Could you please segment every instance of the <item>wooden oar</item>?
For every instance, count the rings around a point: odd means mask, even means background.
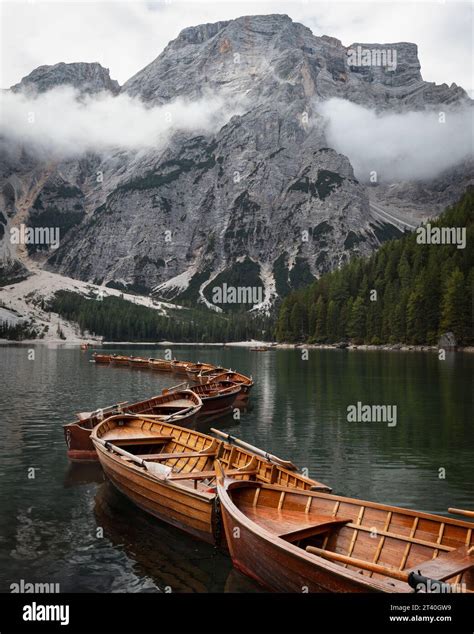
[[[80,420],[91,417],[100,413],[105,414],[114,410],[122,407],[128,403],[128,401],[124,401],[104,408],[99,408],[91,412],[80,412],[75,414]]]
[[[474,518],[474,511],[461,509],[451,507],[447,509],[449,513],[455,514],[462,515],[467,517]]]
[[[306,551],[324,558],[347,564],[376,573],[391,577],[404,582],[408,583],[409,572],[407,573],[386,567],[379,564],[372,563],[359,559],[311,546],[307,546]]]
[[[216,434],[235,444],[247,449],[271,462],[273,462],[288,469],[292,470],[297,471],[297,467],[290,461],[285,460],[281,459],[258,448],[226,433],[214,428],[211,428],[211,431]]]
[[[179,415],[185,414],[193,409],[198,406],[190,406],[186,408],[173,413],[169,415],[159,414],[149,415],[151,414],[143,414],[130,412],[126,412],[117,416],[127,416],[135,418],[141,418],[160,421],[165,422]]]
[[[163,420],[167,421],[170,420],[175,417],[179,415],[181,415],[194,409],[197,408],[197,404],[196,406],[191,406],[168,416]]]
[[[241,387],[236,384],[234,384],[234,385],[223,388],[216,387],[216,389],[212,392],[209,394],[213,395],[216,393],[220,394],[224,394],[229,391],[236,390],[234,389],[238,386],[240,390],[240,388]],[[211,388],[214,384],[212,381],[209,385]],[[200,385],[196,387],[199,389]],[[191,388],[191,390],[195,389],[196,388]]]
[[[418,582],[422,583],[431,582],[449,588],[451,585],[437,579],[432,579],[423,575],[418,570],[418,574],[413,571],[405,572],[356,558],[338,553],[321,549],[313,546],[306,546],[306,551],[326,559],[336,561],[396,579],[403,582],[407,583],[412,587],[416,588]],[[474,551],[474,545],[466,552],[470,556]],[[451,576],[448,571],[447,576]],[[420,569],[422,568],[422,564],[420,564]]]
[[[162,394],[165,394],[175,390],[183,386],[187,386],[187,382],[183,382],[181,383],[176,385],[169,388],[166,388],[162,390]]]
[[[153,475],[162,480],[167,478],[172,471],[171,467],[147,461],[146,461],[123,449],[109,442],[103,440],[99,438],[95,438],[94,440],[106,448],[123,456],[142,467]]]

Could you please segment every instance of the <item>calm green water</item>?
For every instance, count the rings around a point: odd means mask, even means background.
[[[0,591],[8,591],[12,582],[58,582],[62,591],[164,591],[259,591],[258,586],[232,570],[229,559],[218,551],[158,522],[135,508],[104,481],[99,467],[72,468],[66,459],[62,424],[73,419],[73,414],[124,400],[133,401],[156,394],[174,382],[172,376],[139,370],[97,366],[89,361],[91,354],[76,349],[35,347],[35,361],[28,360],[28,347],[0,346],[1,424],[0,447]],[[434,353],[311,351],[305,362],[299,350],[283,350],[258,353],[243,349],[179,348],[173,351],[178,358],[214,362],[253,375],[256,382],[249,409],[237,423],[232,418],[213,423],[255,445],[290,459],[316,479],[330,484],[337,493],[444,514],[449,506],[474,507],[473,355],[459,354],[440,362]],[[391,428],[384,422],[347,423],[347,406],[360,401],[364,404],[397,405],[397,424]],[[156,349],[133,348],[139,356],[160,356]],[[440,469],[445,469],[445,478],[439,478]],[[28,476],[35,467],[35,479]]]

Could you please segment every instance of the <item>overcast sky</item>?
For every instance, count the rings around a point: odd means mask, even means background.
[[[349,2],[302,0],[290,2],[255,1],[227,2],[223,0],[213,3],[172,0],[152,2],[106,0],[102,2],[58,0],[51,2],[39,0],[12,1],[0,0],[1,22],[1,87],[8,88],[39,65],[63,62],[98,62],[110,69],[112,77],[122,83],[159,55],[168,42],[184,27],[254,14],[284,13],[309,27],[317,35],[327,34],[339,38],[346,47],[353,42],[385,43],[405,41],[418,43],[423,79],[439,83],[457,83],[473,94],[472,3],[447,0],[412,2]]]

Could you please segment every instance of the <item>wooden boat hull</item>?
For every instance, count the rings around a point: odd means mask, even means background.
[[[213,415],[227,412],[231,410],[237,398],[238,394],[233,394],[229,395],[223,395],[225,396],[218,395],[215,397],[211,396],[203,398],[203,407],[199,415],[201,417],[206,414]]]
[[[227,382],[221,382],[193,387],[189,388],[200,397],[203,403],[200,413],[200,418],[206,414],[211,415],[227,412],[231,410],[240,393],[240,386]]]
[[[230,480],[222,477],[218,479],[218,491],[228,547],[235,567],[271,590],[281,592],[413,592],[408,582],[359,567],[355,564],[345,567],[339,563],[306,551],[305,540],[320,540],[318,552],[339,555],[347,550],[350,562],[366,561],[369,566],[376,562],[384,570],[397,571],[412,570],[427,564],[433,567],[433,558],[459,548],[470,548],[474,524],[398,508],[328,494],[285,490],[284,488]],[[454,575],[449,583],[456,583],[461,576]]]
[[[82,428],[79,422],[70,424],[64,427],[64,431],[67,448],[67,456],[70,461],[75,462],[96,462],[98,459],[96,451],[90,438],[91,429]]]
[[[105,364],[109,364],[111,359],[110,355],[100,354],[94,353],[93,356],[93,360],[97,363]]]
[[[210,494],[195,495],[192,490],[185,490],[177,485],[163,484],[145,474],[135,474],[132,469],[124,467],[123,463],[108,452],[99,447],[99,459],[106,475],[114,486],[137,506],[146,512],[161,520],[202,540],[212,544],[216,541],[215,530],[215,512],[214,495]]]
[[[198,432],[167,423],[143,419],[138,416],[126,419],[122,415],[107,419],[93,430],[92,439],[105,472],[115,487],[146,512],[209,543],[221,544],[225,537],[216,503],[215,473],[213,468],[215,456],[245,479],[254,477],[262,481],[275,481],[306,490],[313,486],[325,486],[301,475],[271,463],[265,459],[229,443]],[[167,477],[155,475],[149,465],[155,461],[169,469]],[[123,456],[119,453],[124,447],[128,452]]]
[[[192,392],[192,398],[188,391],[178,391],[173,393],[169,393],[147,400],[131,404],[121,404],[107,408],[97,415],[65,425],[64,430],[68,459],[74,462],[83,461],[97,461],[98,457],[94,446],[90,437],[93,427],[100,423],[105,417],[117,414],[123,410],[129,413],[136,414],[160,415],[164,418],[173,412],[173,398],[179,399],[180,395],[187,394],[189,406],[194,405],[194,409],[176,418],[176,422],[179,422],[181,427],[193,427],[202,408],[202,401]]]

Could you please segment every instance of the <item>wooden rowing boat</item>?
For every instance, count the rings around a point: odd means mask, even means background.
[[[203,385],[199,385],[188,388],[199,396],[203,402],[203,406],[200,415],[209,414],[214,414],[226,412],[231,409],[239,395],[241,390],[240,386],[230,381],[215,381]]]
[[[181,375],[186,375],[187,377],[187,369],[191,362],[187,361],[181,361],[175,360],[171,362],[171,370],[175,373]]]
[[[254,384],[253,379],[242,374],[237,372],[231,371],[227,371],[222,373],[210,376],[210,381],[231,381],[240,385],[243,392],[247,394],[249,393]]]
[[[258,347],[252,347],[251,346],[250,351],[265,352],[269,350],[269,348],[267,347],[262,346]]]
[[[229,550],[236,568],[255,579],[271,590],[285,592],[410,592],[414,588],[420,591],[422,586],[434,592],[434,582],[450,585],[442,588],[474,590],[474,574],[473,523],[381,504],[319,492],[300,491],[256,482],[243,482],[230,478],[216,461],[218,476],[218,491]]]
[[[129,365],[132,367],[147,369],[149,369],[150,368],[149,363],[149,359],[145,358],[131,356],[130,358],[129,356]]]
[[[246,403],[248,400],[250,395],[250,391],[254,384],[254,382],[252,378],[236,372],[228,371],[223,373],[209,376],[208,380],[212,382],[226,381],[230,381],[237,384],[242,388],[236,400],[236,403]]]
[[[129,358],[128,356],[118,355],[115,354],[110,356],[110,362],[115,365],[122,365],[129,366]]]
[[[96,363],[109,364],[111,359],[111,355],[102,354],[98,353],[93,353],[92,357],[93,359]]]
[[[158,416],[162,419],[179,422],[182,427],[190,426],[195,422],[196,418],[202,407],[202,402],[199,396],[189,390],[184,389],[172,391],[164,390],[162,394],[146,400],[133,403],[122,402],[93,412],[78,414],[78,420],[63,426],[66,443],[68,448],[67,452],[68,458],[72,461],[89,461],[98,459],[97,454],[90,438],[91,430],[106,417],[120,413],[139,414]]]
[[[159,359],[154,358],[150,358],[148,361],[149,366],[152,370],[166,372],[171,372],[172,370],[171,366],[172,362],[171,360]]]
[[[260,456],[249,449],[238,447],[236,438],[232,443],[172,424],[139,417],[118,415],[108,418],[93,429],[91,436],[104,471],[115,486],[139,507],[166,522],[211,543],[220,543],[223,536],[216,496],[214,462],[217,456],[232,476],[246,480],[251,479],[261,482],[276,482],[287,487],[308,490],[312,487],[329,488],[294,471],[292,464],[262,452]]]
[[[216,366],[212,364],[206,363],[201,363],[189,363],[186,371],[187,375],[190,380],[197,381],[199,373],[202,371],[212,370],[216,368]]]

